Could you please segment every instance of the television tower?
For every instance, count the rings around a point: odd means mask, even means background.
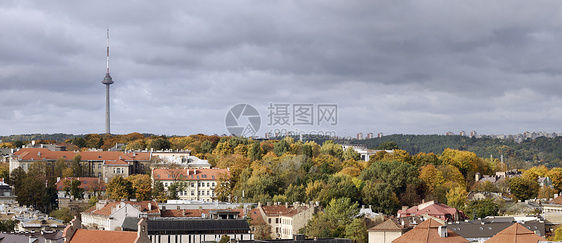
[[[109,69],[109,27],[107,30],[107,70],[104,78],[102,82],[102,83],[106,85],[106,105],[105,124],[105,132],[106,134],[110,134],[110,85],[114,83],[110,74]]]

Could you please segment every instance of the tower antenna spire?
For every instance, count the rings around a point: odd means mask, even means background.
[[[104,78],[102,82],[106,87],[106,108],[105,127],[105,132],[106,134],[110,134],[110,85],[114,83],[110,74],[109,69],[109,27],[107,27],[107,47],[106,68],[106,73]]]

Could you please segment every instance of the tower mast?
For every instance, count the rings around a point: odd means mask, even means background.
[[[109,28],[107,28],[107,50],[106,65],[107,67],[105,76],[102,82],[102,84],[106,84],[106,105],[105,124],[105,132],[106,134],[110,134],[110,85],[114,83],[110,74],[109,69]]]

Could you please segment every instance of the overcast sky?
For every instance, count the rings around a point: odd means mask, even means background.
[[[0,135],[31,133],[105,133],[105,86],[101,83],[106,71],[106,27],[110,28],[110,71],[115,83],[111,87],[111,133],[118,134],[137,132],[168,135],[213,134],[229,134],[224,121],[227,113],[236,104],[250,104],[258,110],[261,121],[257,135],[263,137],[267,131],[283,128],[292,131],[333,131],[342,136],[354,136],[358,133],[411,134],[440,134],[476,131],[480,134],[514,134],[529,131],[562,132],[562,1],[501,0],[497,1],[369,0],[317,0],[157,1],[41,1],[3,0],[0,6]],[[313,105],[313,125],[295,125],[293,105]],[[337,124],[320,119],[319,106],[337,104]],[[270,118],[285,119],[282,110],[267,109],[289,104],[289,123],[284,125],[270,123]]]

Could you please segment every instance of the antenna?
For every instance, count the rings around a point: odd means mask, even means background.
[[[110,134],[110,85],[114,83],[110,74],[109,69],[109,27],[107,27],[107,51],[106,56],[107,54],[106,61],[106,67],[107,69],[106,74],[102,82],[102,84],[106,85],[106,113],[105,126],[105,130],[106,134]]]
[[[107,72],[109,75],[109,27],[107,27]]]

